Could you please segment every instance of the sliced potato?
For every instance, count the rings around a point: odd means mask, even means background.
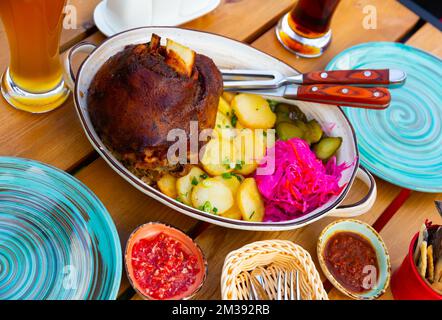
[[[158,180],[157,185],[161,192],[170,197],[174,199],[176,199],[178,196],[176,185],[177,178],[169,174],[165,174]]]
[[[235,130],[232,125],[230,118],[228,117],[223,113],[218,111],[216,120],[215,131],[217,133],[220,138],[227,139],[231,139],[235,137]]]
[[[226,116],[230,118],[233,114],[233,112],[232,108],[228,102],[222,97],[220,97],[219,105],[218,108],[218,112],[220,112],[224,114]]]
[[[240,131],[237,135],[233,141],[234,147],[236,154],[235,158],[237,164],[234,171],[239,174],[245,175],[249,175],[253,173],[257,168],[260,162],[264,156],[266,150],[264,137],[262,131],[258,130],[245,129]]]
[[[241,212],[239,208],[235,203],[230,209],[220,215],[220,216],[236,220],[242,220],[242,216]]]
[[[264,203],[260,193],[259,192],[256,182],[254,178],[247,178],[241,185],[238,190],[237,197],[237,203],[242,215],[243,219],[247,221],[261,222],[263,220],[265,211]]]
[[[235,128],[238,130],[242,130],[247,128],[245,127],[238,121],[237,120]]]
[[[236,176],[229,173],[222,176],[218,176],[214,178],[216,180],[221,182],[227,186],[235,196],[236,192],[237,194],[238,189],[240,186],[243,179],[241,176],[239,180]],[[241,178],[241,182],[240,180]]]
[[[204,211],[219,214],[225,213],[228,210],[234,205],[234,200],[233,195],[231,191],[225,184],[218,180],[214,178],[205,179],[205,180],[193,188],[191,195],[191,200],[194,207]]]
[[[262,97],[257,95],[247,94],[242,93],[235,96],[232,102],[232,107],[234,112],[238,119],[245,127],[253,129],[268,129],[273,127],[276,121],[276,115],[272,111],[270,107],[268,102]]]
[[[193,166],[187,175],[176,180],[176,187],[178,195],[179,200],[183,202],[183,203],[187,205],[191,205],[191,192],[193,188],[203,180],[202,176],[206,173],[198,167]]]
[[[228,172],[232,172],[234,168],[235,164],[234,155],[235,157],[234,147],[233,143],[229,139],[225,139],[216,138],[211,140],[204,146],[203,153],[201,160],[204,170],[209,174],[213,176],[218,176]]]
[[[237,93],[229,92],[223,92],[222,98],[223,97],[228,103],[232,103],[231,102],[235,96],[236,94]]]

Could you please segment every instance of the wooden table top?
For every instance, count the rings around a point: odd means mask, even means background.
[[[300,229],[282,232],[253,232],[233,230],[205,224],[174,211],[139,192],[116,174],[95,152],[84,134],[74,109],[72,98],[68,100],[63,107],[44,115],[33,115],[18,111],[8,106],[4,98],[0,101],[0,155],[30,158],[51,164],[75,176],[86,184],[102,201],[110,213],[117,227],[123,248],[129,235],[136,226],[151,221],[160,221],[174,225],[189,232],[201,246],[207,257],[209,266],[208,278],[197,299],[220,299],[220,276],[225,257],[229,252],[253,241],[268,239],[287,239],[299,244],[310,252],[319,270],[315,248],[318,235],[334,218],[326,218]],[[342,0],[332,21],[333,43],[322,57],[315,59],[305,59],[294,56],[281,47],[275,36],[274,27],[279,18],[293,6],[294,0],[267,1],[263,0],[223,0],[217,9],[202,17],[184,25],[184,27],[212,32],[245,42],[284,61],[300,71],[309,71],[324,68],[329,60],[343,50],[358,43],[370,41],[399,41],[428,51],[442,57],[442,33],[427,23],[422,23],[417,16],[395,0]],[[442,194],[427,194],[406,190],[376,178],[378,189],[377,201],[371,211],[357,218],[374,226],[380,233],[388,247],[394,269],[401,263],[411,238],[426,218],[440,222],[434,207],[434,200],[442,198]],[[78,29],[63,30],[61,48],[62,52],[76,43],[85,39],[98,44],[106,39],[93,24],[93,10],[100,0],[70,0],[77,10]],[[363,8],[367,5],[374,5],[378,13],[376,29],[364,29],[362,23],[364,17]],[[367,190],[363,183],[355,183],[346,202],[350,203],[362,198]],[[120,291],[120,299],[139,299],[123,275]],[[5,70],[9,60],[7,51],[0,52],[0,69]],[[331,286],[329,292],[330,299],[347,299]],[[4,31],[0,27],[0,42],[3,48],[8,47]],[[381,298],[392,299],[392,293],[388,292]]]

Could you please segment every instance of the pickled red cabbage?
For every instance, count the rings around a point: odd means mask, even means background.
[[[339,182],[343,171],[350,166],[346,164],[337,165],[336,161],[336,157],[332,157],[325,166],[322,161],[318,159],[307,143],[303,140],[298,138],[294,138],[287,141],[277,141],[274,147],[274,151],[267,154],[274,154],[275,158],[275,171],[270,175],[256,175],[255,177],[259,190],[265,201],[265,214],[264,221],[285,221],[300,217],[314,210],[329,201],[330,198],[341,193],[341,192],[346,185],[339,186]],[[269,159],[262,163],[268,163]]]

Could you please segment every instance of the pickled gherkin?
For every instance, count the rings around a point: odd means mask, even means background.
[[[289,114],[291,111],[291,105],[283,103],[278,103],[280,104],[276,105],[275,112],[278,113],[285,113]]]
[[[276,132],[279,138],[280,139],[285,141],[294,138],[303,138],[304,134],[304,132],[299,128],[292,123],[288,122],[280,122],[276,127]]]
[[[310,144],[314,144],[320,141],[323,135],[323,131],[319,123],[315,120],[312,120],[307,123],[307,131],[305,132],[304,139]]]
[[[307,124],[304,122],[300,120],[294,120],[294,124],[299,128],[305,132],[307,132],[308,128]]]
[[[282,122],[290,122],[292,121],[288,113],[281,112],[277,112],[276,115],[277,117],[276,124],[278,124]]]
[[[300,108],[294,105],[283,103],[279,103],[275,108],[275,112],[278,113],[283,113],[288,114],[291,119],[294,120],[299,120],[303,122],[307,122],[307,118],[305,114],[300,110]]]
[[[320,142],[315,145],[314,145],[313,149],[317,157],[322,160],[327,160],[336,154],[337,151],[340,147],[342,143],[342,138],[340,137],[325,137],[327,138],[323,138]]]

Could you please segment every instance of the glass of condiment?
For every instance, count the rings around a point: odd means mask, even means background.
[[[331,19],[339,3],[339,0],[299,0],[296,6],[279,21],[276,30],[277,37],[286,49],[302,57],[312,58],[321,56],[331,42],[332,32],[330,28]]]
[[[63,12],[67,0],[0,0],[0,15],[9,41],[10,57],[10,64],[3,75],[1,83],[1,91],[6,100],[15,108],[33,113],[41,113],[50,111],[60,106],[68,98],[69,90],[63,80],[63,71],[60,60],[59,49],[60,36],[62,28]]]

